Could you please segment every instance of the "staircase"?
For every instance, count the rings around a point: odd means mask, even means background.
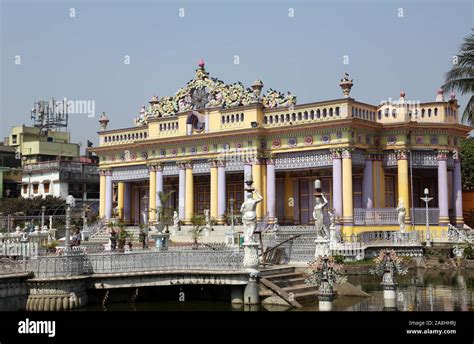
[[[106,243],[109,241],[110,235],[110,228],[106,227],[103,228],[92,235],[91,236],[89,240],[91,242],[102,243]],[[140,230],[138,226],[128,226],[124,229],[129,233],[130,233],[132,237],[131,238],[132,243],[138,243],[139,241],[139,230]]]
[[[259,296],[264,299],[277,295],[284,299],[293,306],[298,308],[302,307],[300,303],[303,302],[308,302],[317,300],[318,292],[318,287],[305,284],[305,277],[304,272],[298,272],[295,267],[277,267],[264,270],[261,273],[261,284]]]

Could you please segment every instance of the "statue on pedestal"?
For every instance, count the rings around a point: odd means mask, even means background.
[[[336,217],[335,210],[333,209],[329,209],[328,211],[330,220],[329,233],[330,238],[330,242],[333,244],[337,243],[341,241],[340,234],[338,231],[336,223],[337,218]]]
[[[400,232],[404,233],[405,231],[405,227],[406,209],[402,198],[399,198],[399,202],[397,207],[396,209],[398,212],[398,221],[400,228]]]
[[[242,222],[244,226],[244,243],[251,243],[255,242],[253,238],[253,235],[257,225],[257,217],[256,210],[257,204],[261,202],[264,198],[256,191],[251,190],[247,190],[246,195],[246,199],[241,206]],[[254,199],[254,193],[257,196]]]
[[[323,208],[326,207],[328,202],[323,193],[321,193],[320,197],[316,197],[316,203],[313,210],[313,217],[315,221],[315,226],[317,237],[325,239],[329,236],[326,230],[326,227],[323,222]]]
[[[173,214],[173,227],[174,231],[179,231],[180,227],[179,220],[179,216],[177,211],[174,211]]]

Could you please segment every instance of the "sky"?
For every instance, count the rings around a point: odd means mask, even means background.
[[[32,125],[30,114],[34,102],[52,98],[85,101],[94,104],[95,116],[89,113],[71,114],[69,124],[72,141],[85,143],[89,140],[97,144],[98,117],[105,111],[110,120],[108,129],[131,127],[142,105],[147,105],[152,95],[164,96],[173,94],[193,77],[199,58],[204,59],[208,73],[228,83],[241,82],[248,87],[257,77],[264,82],[264,91],[270,88],[295,94],[299,104],[340,98],[342,94],[338,84],[345,71],[355,80],[351,98],[376,105],[389,98],[398,99],[401,90],[406,92],[405,99],[423,102],[435,100],[437,90],[442,84],[463,39],[473,29],[474,5],[473,0],[349,1],[274,1],[264,0],[218,1],[84,0],[80,1],[0,0],[1,28],[1,49],[0,130],[3,137],[8,135],[13,125]],[[458,96],[462,112],[470,95]]]

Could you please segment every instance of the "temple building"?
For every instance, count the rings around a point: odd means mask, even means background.
[[[342,98],[297,105],[295,95],[270,89],[263,93],[263,82],[257,79],[248,89],[240,83],[228,84],[210,76],[201,60],[193,78],[173,96],[152,97],[148,106],[142,108],[132,127],[107,131],[108,119],[104,113],[100,120],[100,146],[89,149],[100,157],[100,217],[111,218],[114,208],[125,222],[131,224],[142,223],[144,211],[153,222],[156,218],[154,209],[160,206],[156,193],[174,191],[166,206],[176,209],[182,222],[189,225],[193,214],[209,209],[217,224],[225,224],[229,211],[229,201],[233,198],[237,214],[244,197],[244,176],[252,177],[256,189],[264,198],[257,208],[257,218],[273,223],[277,218],[280,225],[311,225],[314,200],[314,182],[319,178],[330,209],[334,209],[344,234],[350,235],[372,230],[395,230],[399,227],[396,207],[402,202],[406,210],[406,230],[424,230],[426,219],[425,203],[421,199],[426,188],[433,199],[429,204],[429,220],[432,228],[445,229],[448,223],[463,225],[461,178],[461,166],[458,152],[460,140],[466,137],[471,128],[458,122],[458,104],[454,94],[447,101],[439,89],[434,101],[422,102],[410,101],[402,91],[398,100],[372,105],[349,97],[353,82],[347,74],[340,80]]]

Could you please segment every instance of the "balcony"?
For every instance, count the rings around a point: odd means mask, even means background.
[[[360,208],[354,208],[354,224],[363,226],[366,225],[398,225],[398,211],[394,208],[374,208],[370,209]],[[414,224],[417,225],[426,224],[426,208],[413,208],[413,216]],[[439,217],[439,208],[429,208],[428,213],[429,225],[437,225]]]

